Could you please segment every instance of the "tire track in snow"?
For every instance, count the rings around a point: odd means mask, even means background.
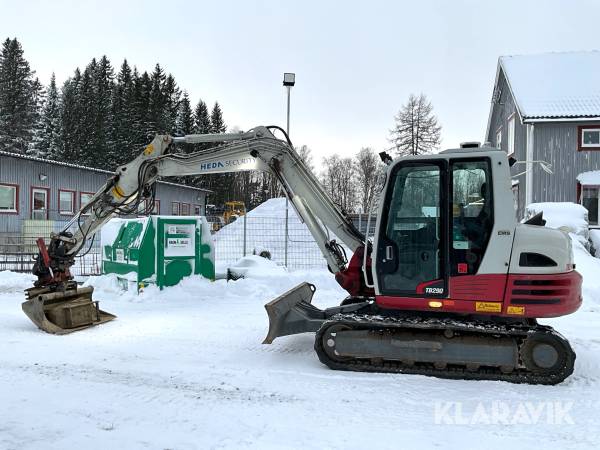
[[[44,376],[52,380],[64,383],[64,378],[71,378],[79,382],[105,384],[110,386],[119,385],[129,389],[133,388],[148,389],[152,392],[147,400],[162,401],[165,393],[180,394],[189,398],[206,400],[260,403],[288,403],[301,401],[299,397],[273,392],[264,392],[254,389],[244,389],[223,381],[217,384],[208,385],[174,376],[168,377],[153,373],[128,372],[100,368],[92,366],[54,365],[35,364],[31,365],[5,365],[0,370],[6,372],[27,373]],[[6,375],[0,375],[0,379],[5,378]]]

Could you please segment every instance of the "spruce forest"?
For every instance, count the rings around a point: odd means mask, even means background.
[[[57,85],[54,73],[47,86],[43,85],[25,57],[23,48],[16,38],[7,38],[2,44],[0,55],[0,150],[112,171],[118,166],[135,158],[156,134],[225,133],[227,129],[220,103],[208,105],[201,99],[193,102],[186,90],[181,88],[173,76],[157,63],[151,72],[141,71],[125,59],[117,70],[106,56],[92,59],[83,70],[77,67],[61,86]],[[350,158],[335,154],[318,162],[318,175],[324,187],[342,210],[349,212],[366,211],[376,189],[376,179],[381,170],[381,164],[375,152],[369,148],[364,148]],[[182,177],[174,181],[211,190],[210,203],[219,206],[230,200],[242,200],[249,209],[269,199],[283,194],[276,179],[270,174],[245,172],[189,177]],[[303,144],[296,150],[311,170],[315,171],[310,148]],[[187,153],[207,148],[207,144],[187,145],[179,146],[179,151]]]

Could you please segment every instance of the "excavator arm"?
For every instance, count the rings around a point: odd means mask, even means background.
[[[75,262],[76,255],[85,248],[86,242],[94,238],[94,234],[113,216],[138,214],[144,211],[145,205],[152,205],[156,183],[161,177],[200,175],[253,170],[270,172],[277,178],[298,215],[310,231],[340,285],[353,296],[372,295],[372,290],[367,285],[370,268],[363,269],[364,252],[368,247],[363,236],[355,227],[350,219],[339,209],[295,151],[285,132],[278,127],[259,126],[244,133],[216,134],[201,134],[173,137],[166,135],[157,135],[138,157],[127,164],[120,166],[117,171],[65,227],[60,233],[53,234],[47,247],[42,239],[38,240],[39,253],[33,272],[38,278],[29,296],[36,296],[59,292],[74,294],[70,268]],[[217,144],[216,147],[188,154],[172,152],[176,143],[197,144]],[[348,262],[343,244],[354,254]],[[280,130],[286,139],[275,138],[274,130]]]

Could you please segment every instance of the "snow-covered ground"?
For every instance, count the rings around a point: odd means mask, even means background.
[[[276,449],[429,448],[543,449],[598,448],[600,438],[600,259],[595,258],[574,238],[576,265],[584,277],[584,306],[573,315],[548,321],[570,340],[577,354],[575,373],[559,386],[514,385],[502,382],[442,380],[423,376],[335,372],[320,364],[313,350],[313,334],[279,338],[271,345],[260,344],[269,328],[263,304],[304,280],[317,285],[314,303],[321,307],[337,304],[346,295],[326,270],[288,272],[266,260],[252,257],[245,264],[247,278],[230,282],[188,278],[178,286],[159,291],[151,286],[141,296],[121,291],[111,276],[90,279],[103,308],[119,316],[116,321],[71,335],[55,336],[38,331],[21,311],[22,290],[32,283],[29,275],[0,272],[0,449],[128,448],[173,449],[232,448]]]

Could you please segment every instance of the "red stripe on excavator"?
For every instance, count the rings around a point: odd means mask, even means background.
[[[382,308],[406,310],[448,312],[492,315],[512,317],[537,318],[559,317],[576,311],[581,306],[581,275],[574,270],[566,273],[533,275],[519,274],[493,274],[458,277],[451,277],[450,282],[450,294],[449,298],[429,297],[402,297],[380,295],[376,296],[376,303]],[[441,307],[428,305],[430,301],[441,302]],[[467,289],[470,281],[472,289]],[[464,279],[456,286],[460,278]]]

